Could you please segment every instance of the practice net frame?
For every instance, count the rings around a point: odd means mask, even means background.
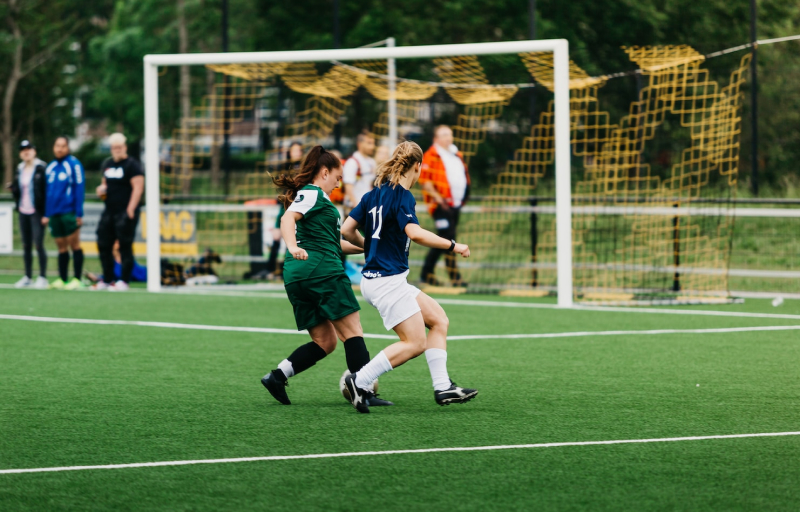
[[[365,48],[332,50],[198,54],[147,55],[144,59],[145,125],[146,215],[148,219],[161,219],[161,182],[159,118],[159,67],[171,67],[188,65],[221,66],[256,64],[328,63],[332,62],[383,61],[387,62],[387,73],[380,76],[386,82],[388,110],[388,129],[391,146],[397,142],[397,99],[400,95],[394,69],[396,59],[473,57],[495,55],[528,55],[549,54],[550,63],[543,66],[554,96],[549,129],[554,143],[547,151],[555,161],[556,233],[554,247],[556,254],[556,287],[559,306],[569,307],[573,305],[571,192],[570,145],[570,66],[568,41],[561,39],[547,40],[405,47]],[[153,292],[161,291],[161,226],[159,222],[148,222],[146,239],[148,276],[147,289]],[[453,91],[468,98],[483,90],[494,89],[485,83],[464,83]],[[533,58],[530,67],[541,66],[542,59]],[[338,80],[334,75],[328,85]],[[310,83],[309,92],[313,92],[314,84]]]

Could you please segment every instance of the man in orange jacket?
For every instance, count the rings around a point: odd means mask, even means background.
[[[423,189],[423,198],[434,220],[438,235],[454,241],[461,208],[469,196],[470,180],[468,170],[462,155],[453,143],[453,132],[449,126],[442,125],[435,127],[433,144],[424,154],[419,182]],[[446,251],[439,249],[431,249],[425,259],[421,277],[422,281],[430,284],[439,285],[434,274],[435,267],[441,254]],[[455,257],[451,254],[446,254],[446,265],[451,282],[455,286],[466,286],[457,269]]]

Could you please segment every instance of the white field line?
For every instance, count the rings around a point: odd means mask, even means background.
[[[35,322],[56,323],[90,324],[95,325],[120,325],[146,327],[214,331],[298,335],[308,335],[307,331],[298,331],[294,329],[267,328],[261,327],[224,326],[197,324],[188,324],[167,322],[112,320],[48,317],[0,314],[0,320],[29,321]],[[373,334],[365,334],[365,337],[381,339],[396,339],[395,335]]]
[[[518,449],[549,448],[581,446],[589,446],[675,442],[770,437],[799,436],[800,432],[777,432],[775,433],[759,433],[661,438],[595,441],[543,443],[512,445],[501,445],[470,447],[459,447],[395,450],[296,455],[233,458],[151,462],[120,464],[33,468],[5,469],[0,470],[0,474],[10,474],[77,471],[103,469],[118,469],[191,465],[267,461],[338,458],[351,457],[429,453],[454,452],[488,451]]]
[[[531,309],[571,309],[577,311],[615,312],[628,313],[663,314],[698,316],[712,316],[742,318],[756,318],[779,319],[800,320],[800,315],[794,314],[761,313],[689,309],[678,309],[608,306],[575,305],[571,308],[562,308],[555,304],[541,303],[507,302],[480,300],[457,299],[438,297],[434,299],[441,304],[461,306]],[[171,291],[166,293],[186,295],[222,296],[241,297],[260,299],[279,299],[286,300],[286,295],[282,293],[259,292],[255,291],[250,292],[220,291],[210,289],[206,291]],[[149,293],[145,290],[130,289],[127,293]],[[14,288],[13,284],[0,284],[0,288]],[[357,301],[365,302],[362,296],[356,295]],[[30,290],[36,292],[42,292],[42,290]]]
[[[467,335],[447,336],[448,341],[482,339],[533,339],[601,336],[617,336],[636,335],[640,336],[670,334],[715,334],[745,332],[800,330],[800,325],[792,326],[767,326],[724,328],[690,329],[666,329],[644,330],[622,330],[600,331],[583,331],[573,332],[494,335]]]
[[[744,332],[800,330],[800,325],[788,326],[761,326],[722,328],[690,329],[621,330],[599,331],[584,331],[553,333],[512,334],[500,335],[496,334],[464,335],[447,336],[450,341],[482,339],[534,339],[582,337],[593,336],[635,335],[640,336],[670,334],[714,334]],[[0,314],[0,320],[103,325],[121,325],[145,327],[231,332],[263,333],[270,334],[307,335],[307,331],[300,331],[289,329],[258,327],[225,326],[163,322],[89,319]],[[397,336],[390,334],[377,334],[365,333],[364,337],[370,339],[381,339],[396,340]]]

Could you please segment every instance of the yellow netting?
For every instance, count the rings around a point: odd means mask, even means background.
[[[688,207],[707,190],[712,172],[726,178],[727,195],[734,195],[739,156],[741,91],[750,57],[746,55],[732,74],[730,84],[722,89],[699,65],[704,58],[689,47],[626,48],[631,60],[640,65],[647,84],[620,122],[612,125],[609,114],[600,109],[596,94],[603,81],[591,78],[571,62],[570,73],[571,138],[573,155],[583,158],[585,176],[575,185],[574,206],[595,206],[597,213],[580,212],[573,215],[573,250],[575,288],[586,298],[625,297],[626,292],[658,289],[654,283],[675,280],[676,291],[695,296],[710,292],[727,292],[726,266],[733,218],[723,215],[714,218],[711,227],[707,218],[639,213],[624,216],[603,214],[602,207],[635,205],[640,208]],[[533,195],[539,180],[552,170],[554,159],[553,102],[548,107],[491,189],[487,207],[525,205],[523,198]],[[489,281],[523,285],[554,285],[556,247],[553,217],[539,218],[540,238],[530,259],[534,265],[513,270],[474,269],[470,278],[476,278],[478,273],[494,273]],[[680,125],[689,129],[690,147],[683,150],[680,161],[663,177],[651,174],[650,166],[641,160],[645,147],[668,115],[676,117]],[[466,235],[478,258],[496,261],[499,238],[527,224],[512,212],[488,210]],[[529,54],[521,56],[535,79],[552,90],[552,56],[548,54]],[[691,273],[690,268],[714,269],[719,272]],[[679,269],[674,277],[663,271],[672,267]]]
[[[615,123],[601,106],[597,96],[607,79],[592,76],[570,61],[571,146],[574,157],[582,160],[583,173],[575,185],[575,206],[628,206],[636,198],[636,207],[684,208],[709,191],[711,176],[725,176],[723,194],[732,194],[738,171],[741,94],[749,56],[742,58],[727,87],[720,87],[701,66],[704,57],[688,46],[625,48],[631,60],[639,66],[645,85],[627,113]],[[205,185],[196,170],[214,154],[225,133],[234,134],[248,122],[245,114],[252,111],[266,88],[281,81],[291,90],[308,96],[302,111],[292,113],[282,135],[252,173],[235,173],[230,190],[232,198],[275,197],[269,173],[286,168],[285,152],[288,141],[299,141],[305,148],[330,136],[360,86],[381,102],[391,98],[385,61],[364,61],[351,64],[330,63],[322,74],[313,63],[292,63],[210,66],[212,70],[234,77],[227,85],[220,82],[166,142],[161,186],[165,195],[187,194]],[[687,216],[633,214],[611,216],[598,209],[588,214],[584,209],[573,216],[574,271],[576,290],[585,297],[609,297],[635,290],[657,288],[653,280],[666,274],[654,271],[676,265],[721,270],[717,275],[680,272],[680,290],[691,295],[726,290],[727,247],[731,229],[729,217],[720,216],[710,228],[705,221]],[[530,212],[515,213],[506,207],[530,206],[526,199],[536,194],[542,178],[552,178],[554,159],[553,105],[551,101],[491,187],[485,203],[486,211],[462,223],[461,237],[471,245],[477,265],[463,270],[465,280],[508,286],[555,286],[555,235],[553,215],[538,214],[536,234],[531,229]],[[460,107],[453,130],[455,142],[469,160],[519,88],[491,84],[476,56],[434,59],[433,66],[446,92]],[[441,87],[435,83],[397,79],[395,93],[400,131],[431,117],[429,99]],[[208,215],[199,231],[212,244],[244,252],[243,235],[259,228],[256,220],[241,213]],[[654,172],[642,156],[665,120],[686,130],[688,145],[667,172]],[[518,56],[536,83],[554,90],[552,53],[529,53]],[[371,127],[377,137],[388,136],[388,118],[384,111]]]

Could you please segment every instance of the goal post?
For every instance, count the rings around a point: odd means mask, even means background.
[[[325,50],[297,51],[148,55],[144,57],[145,129],[146,215],[148,220],[146,241],[148,274],[147,291],[156,292],[161,290],[161,263],[160,218],[161,213],[159,107],[159,67],[171,67],[187,65],[214,65],[329,62],[338,61],[381,60],[388,62],[389,88],[388,108],[389,120],[389,137],[392,144],[396,144],[398,135],[397,124],[395,60],[408,59],[517,54],[536,52],[549,52],[553,54],[553,89],[554,103],[553,122],[555,167],[557,294],[559,307],[571,307],[573,302],[570,142],[570,68],[568,41],[564,39],[402,47],[393,46],[394,40],[390,38],[386,47]]]

